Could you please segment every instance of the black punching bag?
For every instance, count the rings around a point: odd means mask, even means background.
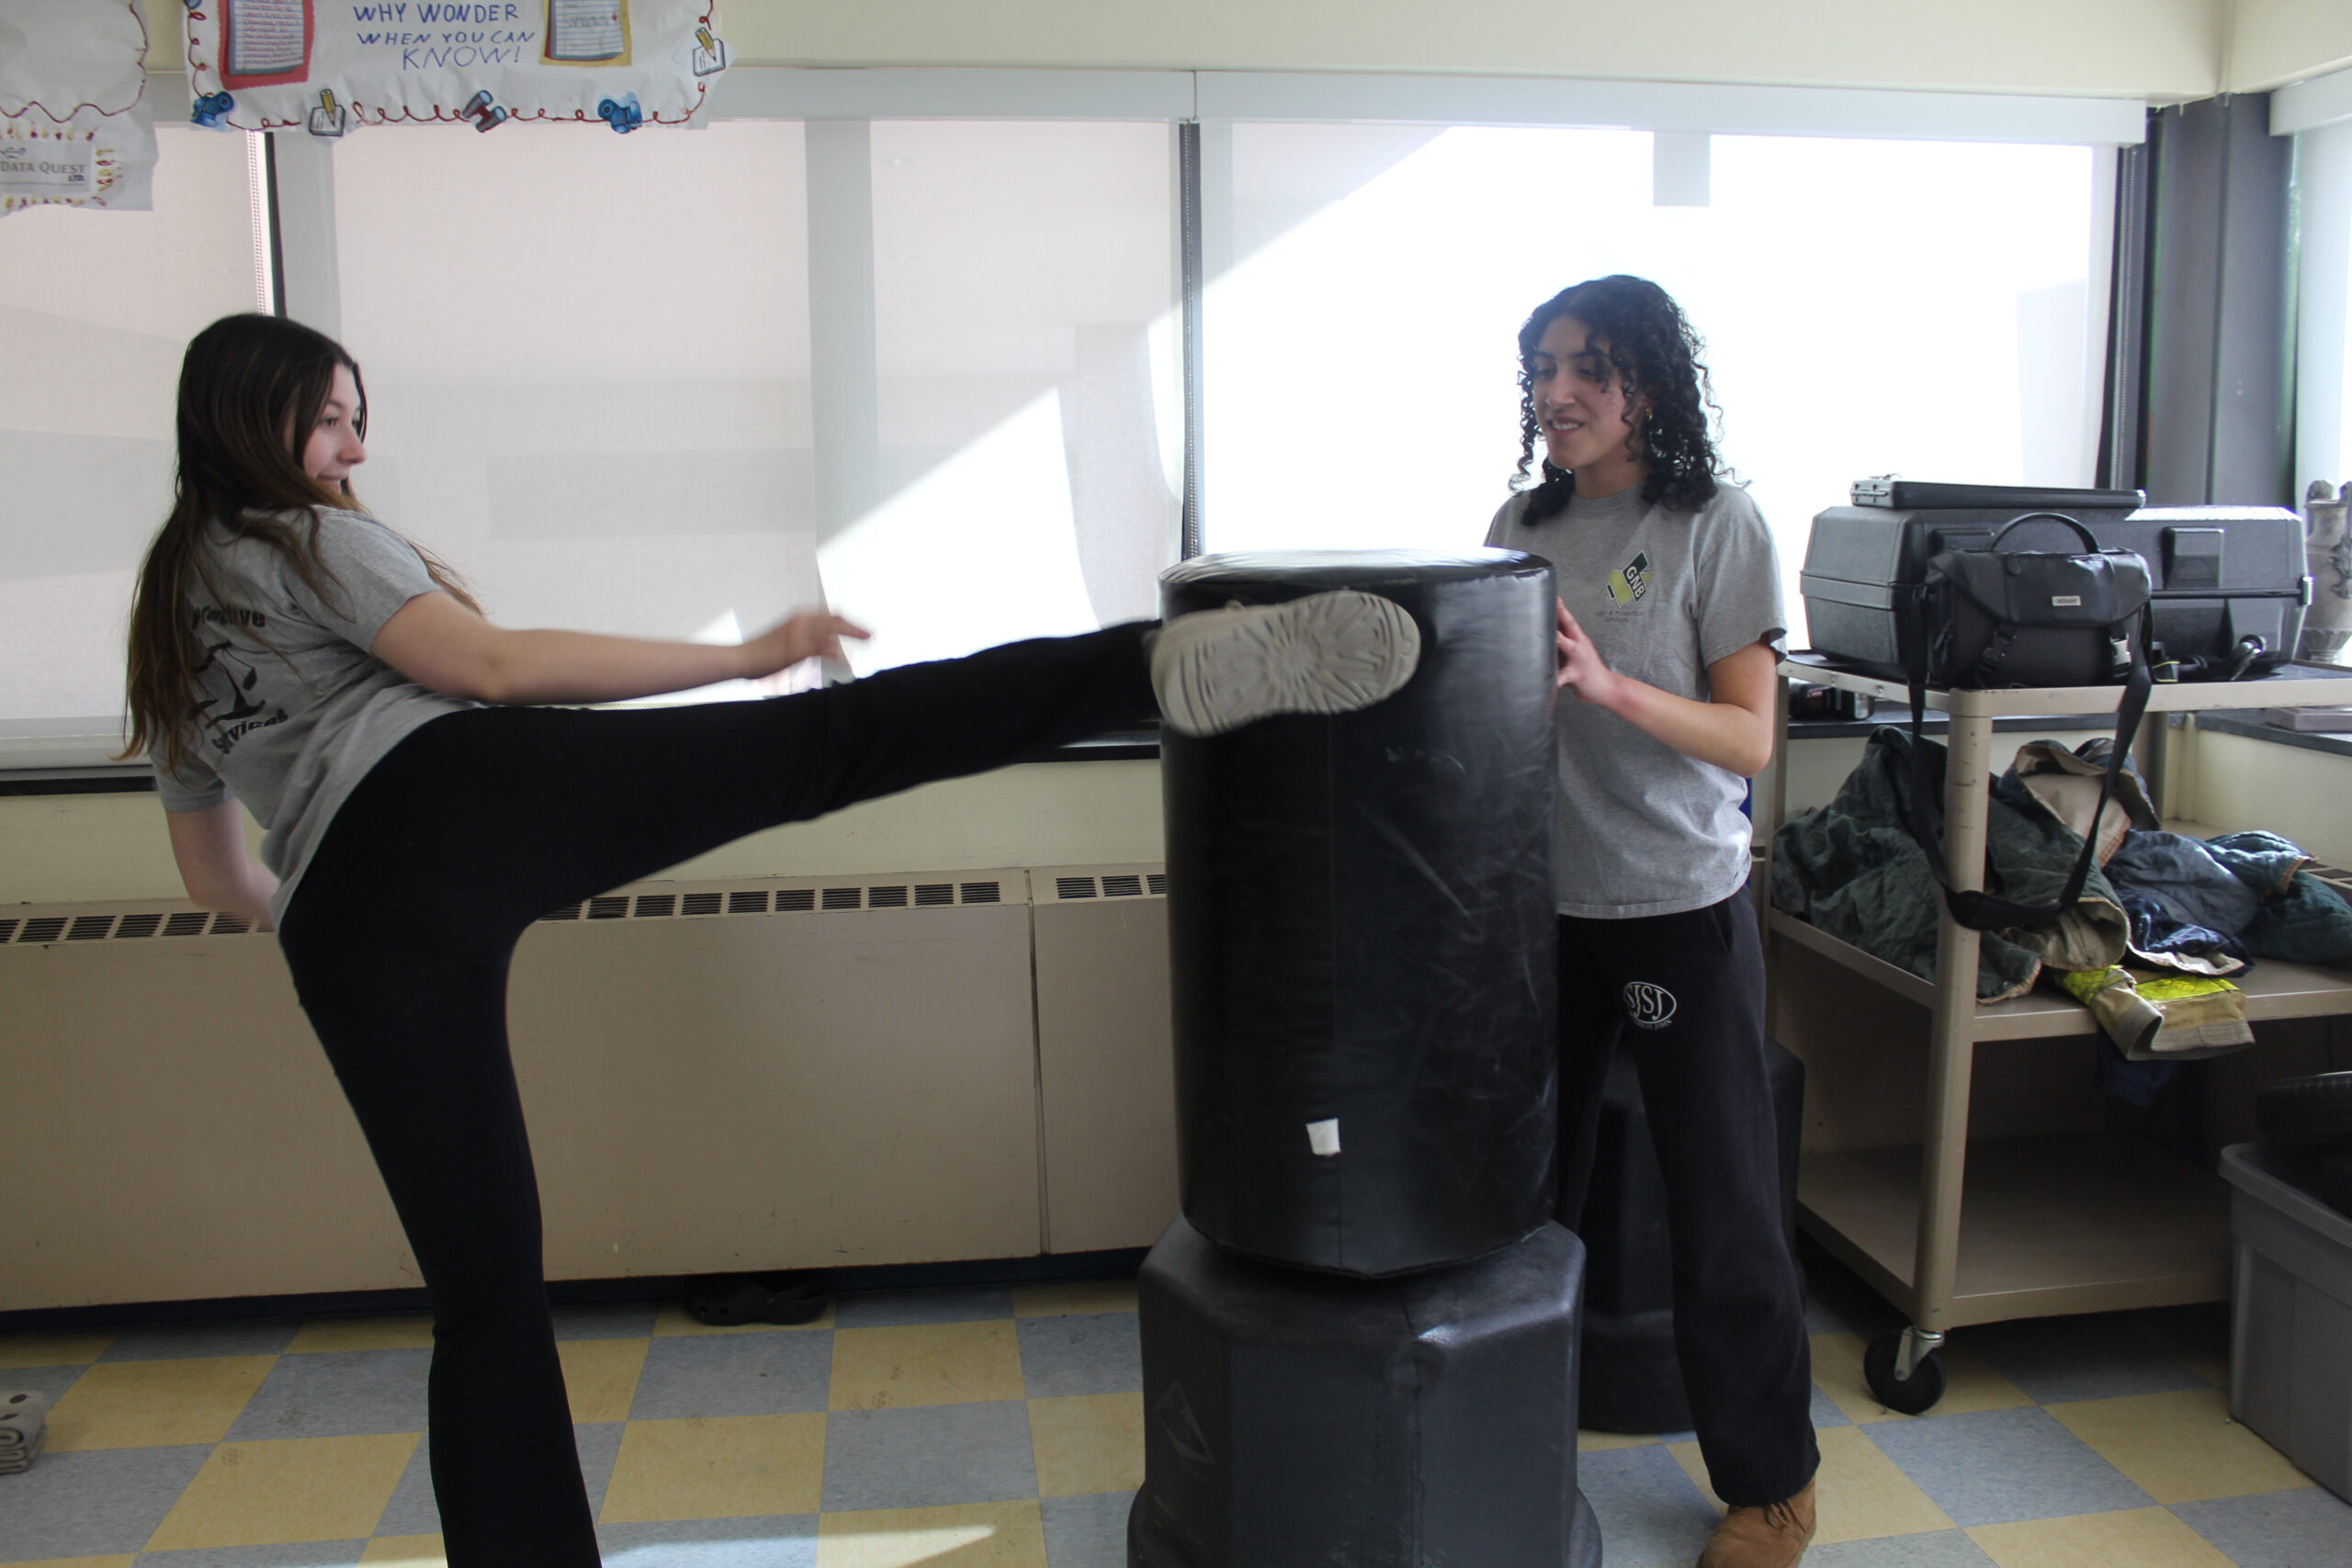
[[[1280,715],[1210,739],[1162,734],[1183,1213],[1202,1234],[1234,1251],[1295,1267],[1379,1277],[1463,1262],[1526,1238],[1553,1215],[1556,1102],[1555,898],[1552,886],[1554,592],[1550,565],[1518,552],[1480,550],[1453,556],[1404,552],[1296,552],[1198,557],[1162,576],[1164,615],[1350,588],[1386,596],[1414,616],[1422,637],[1420,666],[1398,694],[1366,709],[1336,716]]]

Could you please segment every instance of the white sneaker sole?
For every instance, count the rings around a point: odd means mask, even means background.
[[[1419,666],[1419,633],[1410,615],[1390,599],[1347,589],[1261,607],[1232,607],[1181,616],[1161,628],[1153,649],[1152,674],[1164,722],[1181,733],[1199,737],[1218,735],[1271,716],[1288,713],[1328,715],[1361,710],[1396,693]]]

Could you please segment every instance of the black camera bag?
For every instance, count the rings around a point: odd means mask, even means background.
[[[1905,649],[1912,715],[1911,836],[1918,842],[1957,921],[1974,930],[1996,930],[2057,918],[2077,904],[2095,853],[2098,823],[2113,792],[2152,691],[2153,678],[2145,655],[2145,617],[2151,592],[2147,564],[2136,551],[2099,548],[2091,532],[2074,518],[2044,512],[2014,519],[1982,549],[1939,551],[1911,594]],[[2120,682],[2127,686],[2091,831],[2057,903],[2027,906],[1981,891],[1955,890],[1949,880],[1942,846],[1942,807],[1923,728],[1928,685],[1977,689],[2028,686],[2087,686]],[[2000,541],[2011,529],[2033,521],[2063,522],[2083,540],[2087,553],[1999,551]]]

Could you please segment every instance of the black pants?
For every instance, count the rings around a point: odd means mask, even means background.
[[[1561,919],[1559,939],[1561,1067],[1561,1223],[1576,1229],[1589,1189],[1604,1075],[1621,1040],[1634,1054],[1668,1199],[1678,1359],[1714,1493],[1732,1506],[1767,1505],[1800,1492],[1819,1463],[1810,1416],[1809,1349],[1799,1279],[1782,1231],[1777,1138],[1764,1055],[1763,967],[1755,917],[1746,890],[1722,903],[1681,914],[1623,919]]]
[[[986,770],[1154,713],[1140,623],[1072,638],[1021,642],[954,661],[902,668],[837,688],[769,701],[643,710],[481,709],[442,716],[415,732],[373,768],[338,811],[287,912],[279,937],[300,998],[369,1143],[431,1294],[435,1333],[428,1397],[432,1468],[451,1568],[572,1568],[599,1562],[542,1280],[540,1217],[532,1161],[507,1048],[505,996],[510,953],[536,918],[752,832],[938,779]]]

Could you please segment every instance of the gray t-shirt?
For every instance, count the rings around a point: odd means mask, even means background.
[[[260,541],[212,533],[209,562],[222,596],[215,603],[198,590],[190,615],[198,649],[198,714],[187,731],[188,752],[175,773],[156,758],[158,790],[166,810],[194,812],[238,798],[266,829],[260,858],[280,880],[270,911],[278,919],[340,804],[372,766],[417,728],[446,714],[481,705],[433,693],[406,680],[369,651],[383,624],[413,598],[437,590],[417,552],[393,531],[360,513],[322,509],[316,539],[328,576],[315,593],[280,555]]]
[[[1687,698],[1708,700],[1707,667],[1757,641],[1784,647],[1785,624],[1777,559],[1770,530],[1747,492],[1725,483],[1695,515],[1643,502],[1638,487],[1601,499],[1576,498],[1566,511],[1532,528],[1521,523],[1531,493],[1517,494],[1495,514],[1486,543],[1545,558],[1555,565],[1558,594],[1613,671]],[[1707,907],[1736,894],[1749,872],[1751,828],[1741,809],[1747,782],[1730,771],[1686,756],[1606,711],[1563,694],[1556,712],[1559,787],[1554,863],[1558,910],[1573,917],[1609,919],[1665,915]]]

